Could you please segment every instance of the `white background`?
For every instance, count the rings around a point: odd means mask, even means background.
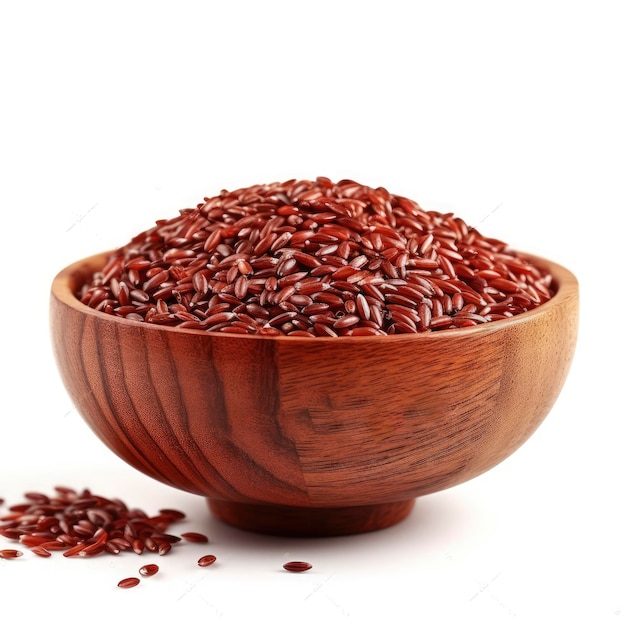
[[[27,489],[48,492],[57,484],[88,488],[153,512],[165,506],[185,509],[189,520],[175,531],[200,530],[209,533],[218,562],[209,569],[198,569],[194,560],[207,549],[187,545],[160,560],[161,573],[132,590],[119,590],[115,584],[147,561],[135,555],[80,560],[26,556],[14,561],[0,561],[0,598],[34,623],[57,613],[96,624],[125,616],[153,624],[273,619],[273,623],[367,623],[367,618],[406,623],[533,624],[554,623],[616,624],[626,622],[626,550],[624,536],[624,355],[623,216],[626,202],[625,45],[621,2],[295,2],[115,2],[3,2],[0,9],[0,182],[2,279],[1,328],[0,496],[14,504]],[[94,438],[67,398],[52,359],[48,330],[48,291],[55,272],[79,258],[126,243],[130,236],[225,188],[317,175],[352,179],[414,198],[426,208],[451,210],[485,233],[563,264],[578,276],[581,290],[581,333],[571,374],[552,412],[530,441],[497,468],[463,485],[419,500],[408,520],[386,531],[341,539],[299,540],[262,537],[230,529],[210,518],[203,499],[163,486],[127,467]],[[315,567],[296,576],[280,570],[287,559],[308,559]]]

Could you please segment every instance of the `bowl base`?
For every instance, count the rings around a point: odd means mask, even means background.
[[[322,508],[296,507],[276,505],[258,505],[207,498],[208,505],[211,512],[217,519],[240,529],[269,535],[311,537],[336,536],[363,533],[383,529],[398,523],[407,517],[414,507],[415,499],[404,501],[371,505]]]

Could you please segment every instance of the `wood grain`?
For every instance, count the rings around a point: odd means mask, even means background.
[[[534,259],[552,272],[558,291],[553,299],[535,310],[504,321],[464,329],[388,337],[301,338],[220,335],[123,320],[83,306],[72,294],[108,256],[104,254],[80,261],[60,272],[52,284],[50,318],[53,347],[61,378],[78,411],[104,443],[128,464],[164,483],[209,498],[214,514],[232,524],[265,532],[316,534],[341,534],[385,527],[406,517],[416,497],[457,485],[494,467],[526,441],[550,411],[567,376],[575,348],[578,324],[578,285],[569,270],[543,259]]]

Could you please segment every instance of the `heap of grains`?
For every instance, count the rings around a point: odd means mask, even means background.
[[[226,191],[151,227],[111,254],[106,263],[76,295],[84,304],[109,314],[148,323],[226,333],[320,337],[383,335],[426,332],[465,327],[503,319],[534,309],[553,296],[551,276],[500,241],[486,237],[454,215],[425,210],[410,199],[348,180],[335,183],[321,176],[314,181],[295,180]]]
[[[48,557],[55,551],[60,551],[65,557],[90,557],[105,553],[116,555],[124,551],[139,554],[148,551],[164,555],[187,534],[191,535],[194,542],[208,541],[205,535],[199,533],[185,533],[179,537],[166,532],[170,525],[185,518],[184,513],[174,509],[161,509],[157,515],[149,516],[141,509],[129,507],[119,498],[107,498],[93,493],[87,489],[79,491],[70,488],[57,486],[53,495],[36,492],[25,493],[25,502],[11,505],[7,514],[0,516],[0,536],[18,542],[37,556]],[[13,551],[4,550],[5,557]]]
[[[9,506],[8,513],[0,514],[0,536],[21,544],[33,554],[40,557],[50,557],[55,552],[60,552],[67,557],[93,557],[104,554],[117,555],[125,551],[142,554],[147,550],[162,556],[169,553],[173,545],[184,539],[191,544],[208,544],[210,539],[203,532],[187,531],[178,536],[166,532],[170,524],[184,520],[186,515],[177,509],[161,508],[156,516],[148,516],[142,509],[130,508],[119,498],[108,498],[95,494],[89,489],[77,490],[62,486],[56,486],[52,495],[31,491],[24,493],[25,501]],[[124,589],[134,588],[144,579],[154,577],[161,569],[156,563],[147,563],[138,568],[138,576],[127,576],[117,582],[117,587]],[[303,561],[289,561],[282,566],[285,570],[291,572],[303,572],[313,568],[310,563]],[[0,547],[0,560],[14,560],[24,556],[24,552],[17,549]],[[214,554],[204,554],[196,560],[197,567],[206,568],[218,561]],[[4,499],[0,497],[0,506],[4,505]]]

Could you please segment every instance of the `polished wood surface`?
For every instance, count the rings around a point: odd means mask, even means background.
[[[536,309],[503,322],[493,322],[470,328],[412,335],[381,337],[307,338],[221,335],[123,320],[83,306],[72,292],[104,263],[105,253],[78,262],[59,273],[52,285],[50,317],[53,348],[62,380],[76,408],[100,439],[131,466],[165,483],[208,498],[214,516],[246,529],[285,534],[342,534],[383,528],[406,517],[416,497],[460,484],[494,467],[526,441],[550,411],[565,381],[574,353],[578,324],[578,286],[575,277],[563,267],[539,258],[534,260],[549,268],[559,289],[552,300]]]

